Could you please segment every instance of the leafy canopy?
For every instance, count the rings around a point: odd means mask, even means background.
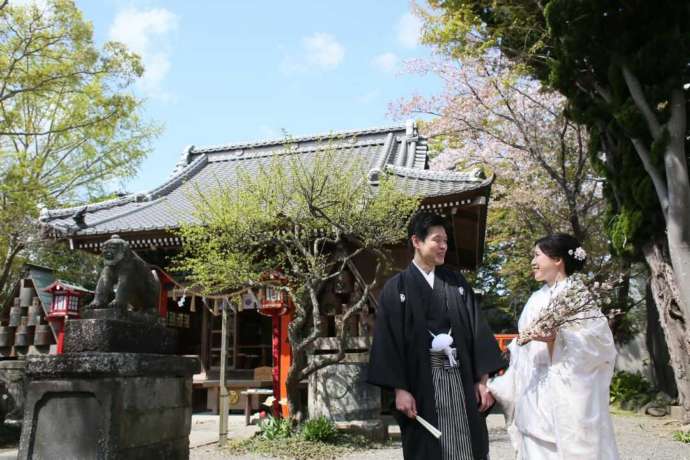
[[[35,223],[42,207],[70,206],[106,196],[114,181],[133,175],[150,148],[150,141],[159,131],[158,127],[142,121],[140,115],[141,102],[128,89],[143,71],[140,59],[119,43],[107,42],[100,49],[94,44],[92,25],[85,20],[72,0],[52,0],[41,4],[31,3],[25,6],[4,5],[0,10],[0,256],[4,262],[0,269],[0,292],[21,260],[36,255],[40,244]]]
[[[590,156],[597,173],[606,179],[605,194],[609,202],[607,231],[616,254],[637,258],[644,243],[664,235],[663,207],[652,181],[630,140],[637,139],[648,148],[652,166],[663,171],[663,154],[669,139],[653,140],[640,108],[634,100],[624,76],[624,69],[636,79],[653,114],[661,126],[667,123],[671,115],[671,93],[690,81],[690,4],[683,0],[662,0],[658,2],[606,0],[549,0],[541,2],[518,0],[430,0],[431,12],[423,13],[426,19],[424,40],[459,58],[481,55],[489,50],[498,50],[513,61],[515,67],[562,93],[568,100],[567,114],[574,121],[585,124],[590,131]]]
[[[306,284],[317,286],[329,279],[332,272],[340,269],[343,262],[366,250],[381,253],[384,247],[404,240],[407,220],[419,204],[419,198],[407,196],[397,189],[393,179],[384,176],[374,189],[369,184],[363,162],[355,158],[344,159],[327,143],[311,155],[291,155],[291,146],[287,143],[284,154],[273,156],[254,173],[240,168],[236,185],[218,181],[211,190],[196,189],[195,223],[183,226],[181,232],[184,242],[182,254],[178,261],[178,268],[188,273],[191,280],[207,292],[221,292],[259,282],[263,273],[281,268],[292,286],[297,289]]]

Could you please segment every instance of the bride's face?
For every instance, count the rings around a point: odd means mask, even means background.
[[[532,269],[534,278],[538,281],[552,285],[557,281],[563,278],[565,276],[563,262],[561,258],[552,258],[542,252],[538,245],[534,247],[534,256],[531,262]]]

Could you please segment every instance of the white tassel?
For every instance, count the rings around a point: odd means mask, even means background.
[[[454,349],[450,347],[453,343],[453,339],[451,335],[452,327],[447,334],[443,333],[435,335],[429,331],[434,338],[432,341],[431,347],[432,351],[443,352],[447,356],[449,363],[450,367],[457,367],[457,362],[453,353]]]

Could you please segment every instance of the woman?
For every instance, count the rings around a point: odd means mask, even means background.
[[[514,340],[510,345],[510,367],[506,373],[490,382],[489,389],[505,411],[508,430],[519,460],[610,460],[619,458],[609,411],[609,390],[616,353],[612,335],[606,319],[595,306],[584,318],[567,324],[547,335],[540,335],[521,347]],[[570,275],[582,269],[587,255],[574,237],[564,234],[556,234],[542,238],[536,242],[531,263],[535,279],[546,284],[531,296],[521,314],[518,325],[521,333],[535,321],[554,295],[567,288],[572,282]]]

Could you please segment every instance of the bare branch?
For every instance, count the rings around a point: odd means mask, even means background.
[[[631,138],[632,143],[640,158],[646,171],[650,176],[654,185],[665,219],[667,218],[669,202],[668,201],[668,191],[665,182],[657,168],[656,168],[652,162],[650,153],[644,143],[638,138]]]
[[[631,96],[633,100],[645,119],[648,127],[652,136],[656,140],[658,140],[662,133],[662,128],[648,102],[645,96],[640,83],[636,76],[632,73],[627,64],[622,64],[622,72]]]

